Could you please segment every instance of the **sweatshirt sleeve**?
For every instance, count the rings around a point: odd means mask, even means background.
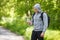
[[[43,28],[43,32],[44,34],[48,26],[48,17],[46,13],[44,13],[43,16],[43,20],[44,24]]]

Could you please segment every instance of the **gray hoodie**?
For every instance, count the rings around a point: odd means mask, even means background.
[[[48,18],[46,13],[43,13],[43,23],[42,20],[40,17],[42,12],[41,9],[40,4],[36,4],[35,6],[34,4],[34,8],[38,9],[39,13],[35,13],[34,17],[33,17],[32,21],[35,21],[33,22],[34,28],[33,30],[36,31],[41,31],[45,33],[46,30],[48,26]]]

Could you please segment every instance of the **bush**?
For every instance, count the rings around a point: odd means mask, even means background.
[[[12,32],[16,32],[15,33],[20,35],[24,35],[25,32],[27,27],[28,27],[27,23],[22,19],[18,18],[17,19],[12,21],[13,22],[7,21],[9,22],[6,21],[3,25],[4,27],[12,31]],[[7,18],[7,20],[8,20],[8,19]]]

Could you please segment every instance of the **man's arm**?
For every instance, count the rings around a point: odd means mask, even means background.
[[[43,28],[43,32],[44,34],[48,26],[48,17],[46,13],[44,13],[43,16],[43,20],[44,24]]]
[[[43,21],[44,23],[43,30],[40,36],[43,37],[44,37],[44,34],[48,26],[48,17],[46,13],[44,13],[43,16]]]
[[[33,17],[31,20],[27,22],[29,25],[33,25],[34,21]]]

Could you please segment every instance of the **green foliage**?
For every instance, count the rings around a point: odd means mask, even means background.
[[[33,8],[34,4],[36,4],[36,3],[40,3],[41,7],[44,12],[46,12],[50,17],[51,21],[50,21],[50,26],[49,29],[52,29],[52,30],[60,30],[60,0],[0,0],[0,25],[4,26],[6,28],[12,31],[11,31],[21,35],[25,35],[28,39],[25,40],[30,40],[30,36],[31,34],[30,33],[32,32],[30,31],[32,29],[32,27],[31,28],[26,28],[30,26],[26,23],[26,21],[25,21],[25,14],[27,14],[28,12],[30,10],[32,14],[33,12],[32,8]],[[50,38],[50,37],[48,38],[47,36],[47,34],[46,34],[46,37],[45,38],[46,40],[56,40],[54,38]],[[55,31],[52,32],[50,31],[48,29],[46,33],[49,33],[48,36],[50,36],[50,35],[52,36],[49,32],[51,32],[53,34],[53,33],[56,33]],[[59,36],[56,37],[56,39],[58,39],[59,40]],[[56,35],[54,34],[53,37]],[[59,35],[59,33],[56,34]],[[30,33],[28,33],[29,31]],[[27,33],[29,34],[27,35]],[[27,31],[27,30],[29,30]],[[48,38],[48,39],[47,38]],[[50,38],[50,39],[49,38]]]
[[[5,24],[3,24],[4,27],[12,31],[12,32],[16,32],[15,33],[20,35],[24,35],[25,32],[27,27],[28,27],[27,23],[23,20],[22,21],[20,17],[19,19],[14,20],[11,22],[8,21],[8,23],[6,20]]]

